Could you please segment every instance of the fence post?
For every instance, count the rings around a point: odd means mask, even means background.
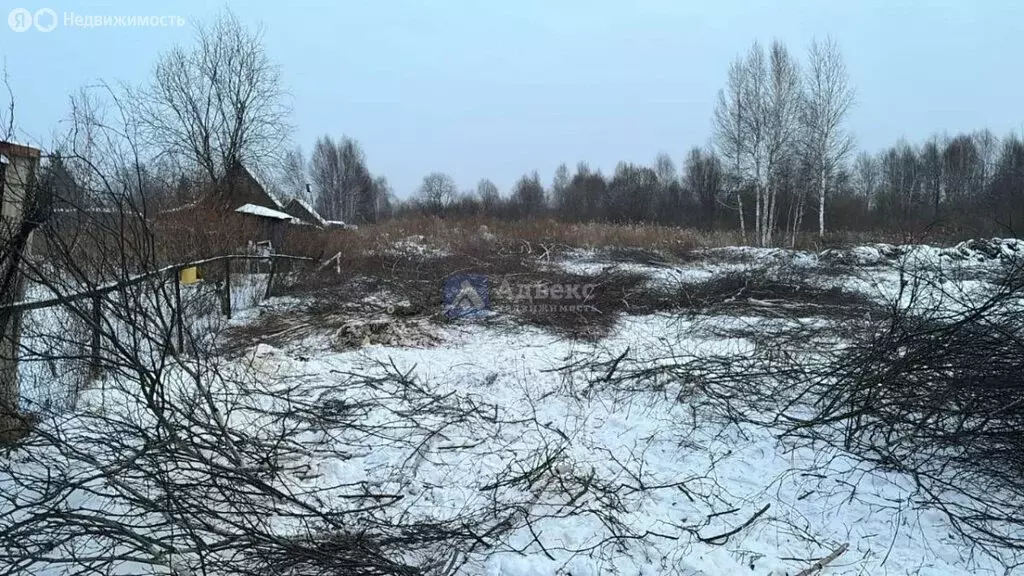
[[[18,360],[22,311],[18,309],[8,309],[0,312],[0,445],[18,431],[19,425],[16,417],[21,399],[18,375]],[[14,289],[8,293],[0,295],[0,304],[13,305],[24,296],[24,282],[19,270],[15,274]]]
[[[224,258],[224,287],[223,314],[229,319],[231,319],[232,310],[231,301],[231,283],[230,279],[231,273],[231,259],[229,256]]]
[[[270,261],[270,269],[268,281],[263,300],[269,299],[271,295],[271,290],[273,283],[275,275],[276,267],[276,260],[271,254]]]
[[[179,353],[184,353],[183,315],[181,295],[181,276],[182,268],[177,268],[174,270],[175,302],[175,317],[177,332],[177,349]]]
[[[92,328],[90,367],[93,377],[98,377],[100,373],[101,363],[100,345],[101,343],[101,294],[95,294],[92,298]]]

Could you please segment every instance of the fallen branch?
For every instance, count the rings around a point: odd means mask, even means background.
[[[744,523],[732,530],[713,537],[705,538],[698,535],[698,539],[702,542],[717,545],[723,545],[727,542],[728,538],[734,535],[750,525],[758,518],[764,514],[770,507],[770,503],[763,507]],[[721,539],[721,543],[717,541]]]
[[[821,570],[830,563],[847,551],[849,547],[849,543],[844,543],[844,544],[827,556],[818,561],[810,567],[798,573],[796,576],[809,576]]]

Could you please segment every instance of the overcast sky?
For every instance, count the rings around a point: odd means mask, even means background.
[[[267,50],[280,66],[294,106],[295,141],[308,153],[317,135],[351,135],[363,144],[371,171],[386,175],[401,198],[410,194],[428,171],[450,172],[462,189],[472,189],[479,178],[491,178],[505,192],[522,173],[537,170],[548,183],[558,163],[584,160],[608,173],[619,160],[651,163],[658,151],[667,151],[678,164],[689,147],[708,143],[715,94],[724,84],[728,63],[755,41],[783,40],[802,59],[811,38],[832,35],[842,48],[858,99],[848,121],[860,149],[875,151],[903,137],[916,142],[934,133],[990,128],[999,135],[1021,130],[1024,120],[1024,3],[1014,0],[938,2],[879,0],[833,1],[533,0],[379,0],[210,2],[197,0],[142,2],[135,0],[22,0],[7,5],[81,15],[174,15],[193,23],[211,18],[227,4],[244,23],[265,25]],[[14,32],[0,20],[0,44],[16,95],[21,139],[46,144],[67,112],[68,95],[82,85],[101,80],[137,83],[146,79],[159,52],[191,39],[191,27],[70,29],[61,22],[53,32]]]

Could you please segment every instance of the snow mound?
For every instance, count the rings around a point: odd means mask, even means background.
[[[828,249],[819,253],[818,257],[823,263],[864,266],[885,265],[903,261],[917,265],[937,265],[949,262],[986,264],[996,262],[1015,261],[1024,257],[1024,240],[1013,238],[1008,239],[995,238],[967,240],[951,247],[939,247],[928,245],[896,245],[881,243],[856,247],[849,249]]]
[[[391,255],[409,257],[429,257],[433,258],[446,256],[448,253],[444,250],[430,245],[424,235],[411,235],[395,241],[386,246],[383,252]]]

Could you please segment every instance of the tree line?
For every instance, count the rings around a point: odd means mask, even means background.
[[[798,235],[836,230],[918,232],[931,229],[957,236],[1013,232],[1024,216],[1024,144],[1017,134],[1000,138],[985,129],[971,134],[937,135],[917,144],[901,141],[877,153],[857,152],[845,121],[856,99],[839,47],[832,39],[812,42],[801,62],[778,40],[766,47],[756,42],[729,66],[725,84],[718,94],[707,145],[694,147],[678,158],[662,152],[649,164],[622,162],[608,175],[580,161],[573,169],[563,163],[549,179],[528,171],[504,194],[492,180],[482,179],[473,190],[460,189],[452,177],[438,171],[425,176],[416,194],[399,203],[385,176],[371,172],[365,152],[353,137],[325,135],[314,141],[310,156],[291,144],[290,107],[278,66],[266,54],[261,31],[246,28],[228,11],[208,26],[198,26],[194,45],[177,47],[161,55],[149,80],[135,87],[92,86],[71,98],[73,125],[98,126],[113,119],[103,117],[115,109],[139,136],[138,165],[121,169],[123,180],[139,180],[138,192],[149,206],[166,207],[190,202],[224,178],[227,167],[237,162],[249,168],[278,196],[303,198],[328,220],[367,223],[405,214],[476,215],[508,219],[543,217],[567,221],[648,222],[708,229],[738,229],[748,241],[761,245],[795,243]],[[80,129],[66,133],[54,147],[45,176],[60,183],[65,204],[82,207],[96,202],[97,182],[89,182],[97,157],[95,135]]]
[[[916,145],[903,140],[875,154],[856,150],[845,120],[856,99],[839,47],[833,39],[811,42],[805,64],[798,61],[782,42],[775,41],[766,49],[756,42],[730,65],[725,87],[718,93],[709,145],[692,148],[678,163],[669,155],[661,152],[650,165],[621,162],[609,176],[581,161],[572,173],[566,164],[560,165],[546,186],[536,171],[523,175],[505,196],[488,178],[480,181],[475,190],[459,191],[453,178],[437,171],[426,176],[415,197],[396,206],[395,214],[480,215],[510,219],[544,216],[567,221],[646,222],[702,228],[739,229],[747,240],[759,245],[794,244],[802,233],[824,235],[830,230],[918,233],[929,232],[945,235],[1013,234],[1024,217],[1024,142],[1014,133],[1001,139],[985,129],[970,134],[936,135]]]

